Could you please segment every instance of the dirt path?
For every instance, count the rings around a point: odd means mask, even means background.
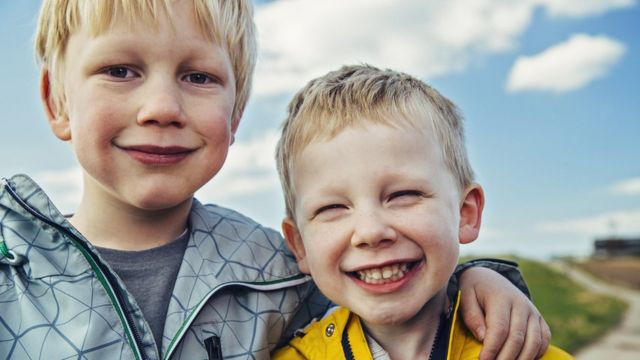
[[[608,333],[602,338],[583,349],[575,355],[578,360],[636,360],[640,359],[640,291],[636,291],[609,284],[595,278],[576,268],[564,263],[557,262],[552,265],[587,288],[593,291],[615,296],[621,298],[629,303],[629,308],[623,319],[622,323]]]

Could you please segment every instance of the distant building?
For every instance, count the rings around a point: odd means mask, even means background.
[[[640,256],[640,238],[634,239],[626,239],[615,237],[600,239],[595,240],[594,245],[594,256],[603,257],[637,256]]]

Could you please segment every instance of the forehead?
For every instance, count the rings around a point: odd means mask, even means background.
[[[217,21],[206,21],[206,18],[214,16],[201,6],[195,6],[196,2],[183,0],[175,1],[130,1],[123,0],[119,1],[82,1],[79,6],[75,23],[75,27],[84,27],[95,37],[114,28],[126,28],[132,30],[142,27],[151,28],[155,30],[169,28],[175,32],[182,29],[174,22],[175,18],[186,19],[195,25],[202,36],[219,44],[221,39],[220,29],[216,26]],[[72,23],[71,31],[75,30]]]
[[[352,167],[348,170],[360,170],[366,172],[371,172],[393,174],[440,171],[445,165],[443,158],[443,153],[434,135],[426,126],[394,125],[375,123],[364,123],[346,127],[332,137],[315,139],[301,150],[295,162],[293,174],[296,178],[305,177],[309,174],[320,177],[325,176],[324,172],[328,170]],[[340,174],[347,175],[348,171],[341,171]],[[329,174],[334,177],[339,174]]]
[[[356,196],[356,194],[374,196],[382,191],[401,186],[413,187],[433,191],[437,190],[448,193],[455,191],[455,182],[443,159],[442,151],[432,135],[421,130],[405,127],[397,128],[381,124],[349,127],[331,139],[313,141],[301,152],[291,172],[293,189],[295,188],[294,205],[298,212],[326,198],[336,196]]]

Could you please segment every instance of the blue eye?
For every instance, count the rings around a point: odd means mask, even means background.
[[[185,76],[184,79],[189,82],[196,84],[208,84],[215,81],[214,80],[211,76],[210,76],[204,73],[190,73]]]
[[[136,75],[133,71],[125,67],[121,66],[116,66],[108,68],[103,72],[107,75],[112,77],[119,78],[123,79],[130,78]]]

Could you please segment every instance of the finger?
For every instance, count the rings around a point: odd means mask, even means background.
[[[534,313],[529,316],[528,321],[527,331],[523,347],[518,357],[518,360],[532,360],[537,358],[540,349],[542,344],[542,333],[541,324],[537,313]]]
[[[483,341],[486,332],[485,315],[481,307],[475,291],[469,291],[461,293],[461,303],[460,307],[463,320],[468,329],[472,332],[473,336],[480,341]]]
[[[482,350],[480,354],[479,360],[492,360],[496,358],[507,338],[509,332],[510,326],[511,308],[510,304],[500,304],[488,303],[486,307],[486,332]]]
[[[517,305],[511,308],[509,332],[508,336],[497,357],[498,360],[509,360],[516,359],[520,352],[524,344],[530,311],[524,311],[522,306]]]
[[[551,336],[551,331],[548,325],[542,316],[538,316],[538,322],[539,322],[542,333],[541,339],[542,343],[541,342],[540,348],[538,352],[537,357],[541,357],[546,351],[547,349],[550,344]]]

